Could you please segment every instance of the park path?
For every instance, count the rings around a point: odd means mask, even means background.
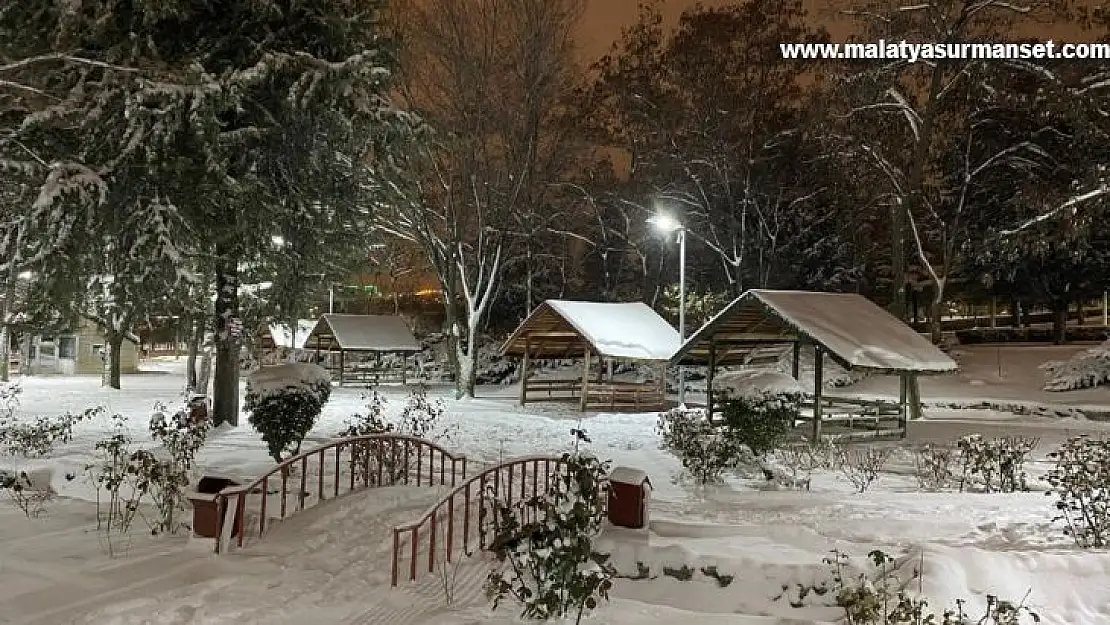
[[[417,625],[454,609],[447,605],[442,575],[423,575],[419,581],[390,588],[392,528],[419,517],[443,493],[437,488],[389,487],[351,493],[306,510],[272,526],[263,539],[219,557],[209,551],[210,541],[178,542],[173,548],[145,549],[106,564],[76,566],[33,589],[6,597],[0,615],[0,623],[28,625],[98,624],[123,625],[146,623],[184,624],[198,622],[277,623],[317,623],[321,625]],[[489,565],[479,556],[449,566],[456,607],[471,605],[480,600]]]

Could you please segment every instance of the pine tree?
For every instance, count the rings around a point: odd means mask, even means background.
[[[216,360],[214,421],[238,422],[238,355],[242,334],[239,306],[240,267],[277,253],[271,245],[276,224],[304,222],[323,226],[315,235],[326,242],[329,232],[356,229],[363,216],[355,176],[358,163],[380,156],[401,117],[386,98],[392,73],[391,43],[380,35],[381,0],[322,0],[306,4],[290,0],[108,0],[77,5],[31,0],[18,11],[0,12],[0,32],[31,31],[45,33],[46,57],[29,64],[40,69],[32,86],[48,93],[23,120],[20,142],[33,147],[42,168],[39,199],[8,231],[9,270],[38,263],[70,244],[88,222],[107,223],[102,214],[120,209],[149,216],[164,208],[167,222],[182,223],[182,241],[175,246],[210,259],[216,292],[215,311]],[[148,244],[151,229],[136,218],[138,231],[121,233]],[[0,58],[28,54],[14,44],[0,43]],[[175,289],[177,276],[166,275],[154,288]],[[138,260],[157,261],[158,251],[147,247]],[[110,239],[121,234],[108,228],[96,234]],[[77,263],[94,277],[92,263]]]

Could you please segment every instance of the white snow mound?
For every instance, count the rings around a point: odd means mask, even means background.
[[[789,394],[801,394],[805,392],[799,382],[789,375],[784,373],[765,370],[749,370],[723,373],[713,379],[714,392],[720,391],[722,395],[733,398],[760,398],[768,395]]]
[[[1102,384],[1110,383],[1110,339],[1100,345],[1080,352],[1065,361],[1052,361],[1044,363],[1040,367],[1046,374],[1045,391],[1065,391],[1096,387]]]
[[[288,389],[299,389],[311,391],[320,386],[330,386],[331,380],[329,372],[318,365],[306,363],[288,363],[279,365],[263,367],[250,375],[247,381],[247,392],[261,397],[283,392]]]

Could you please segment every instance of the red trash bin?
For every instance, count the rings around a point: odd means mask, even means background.
[[[651,488],[650,480],[643,470],[627,467],[614,467],[608,476],[608,519],[611,525],[635,529],[642,529],[648,525],[648,504]]]

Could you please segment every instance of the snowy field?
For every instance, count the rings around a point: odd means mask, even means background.
[[[744,625],[801,625],[837,622],[843,613],[832,605],[832,593],[818,591],[833,575],[823,560],[839,549],[861,563],[871,549],[881,549],[923,572],[919,588],[938,612],[958,598],[970,599],[974,611],[986,593],[1028,603],[1048,625],[1110,624],[1110,553],[1078,550],[1051,520],[1053,502],[1043,493],[1044,454],[1065,437],[1084,432],[1102,434],[1109,426],[1098,422],[936,407],[910,426],[910,437],[869,492],[858,495],[838,472],[815,473],[810,492],[770,488],[761,476],[731,476],[723,486],[698,489],[678,479],[679,461],[659,448],[655,414],[591,414],[581,422],[593,440],[592,451],[616,464],[647,469],[653,481],[650,534],[609,529],[600,541],[623,577],[614,581],[613,598],[585,622],[610,625],[663,625],[682,621]],[[262,542],[225,556],[212,555],[210,540],[150,537],[138,530],[120,557],[108,558],[95,532],[95,491],[82,476],[95,442],[108,434],[109,422],[80,423],[75,440],[46,460],[18,462],[0,456],[0,468],[50,468],[60,495],[42,518],[29,519],[6,503],[0,507],[0,623],[82,624],[296,623],[461,625],[517,622],[511,605],[491,614],[480,589],[490,565],[478,557],[458,565],[455,602],[446,606],[441,582],[433,576],[394,590],[389,587],[391,526],[416,519],[438,496],[434,489],[398,487],[358,492],[303,512],[272,528]],[[949,441],[970,432],[1040,437],[1041,445],[1029,469],[1032,492],[1011,494],[923,493],[916,487],[908,446],[924,441]],[[442,388],[430,392],[445,397],[448,421],[460,427],[451,449],[483,463],[531,453],[557,453],[570,448],[569,430],[580,418],[572,408],[547,405],[516,407],[514,387],[483,389],[480,400],[453,401]],[[97,378],[29,378],[23,383],[22,415],[53,415],[97,405],[127,416],[136,440],[147,440],[146,422],[155,401],[177,406],[183,379],[178,361],[163,360],[150,367],[159,371],[124,378],[122,391],[101,388]],[[1028,365],[1013,364],[994,380],[989,377],[989,350],[982,348],[961,376],[946,380],[945,400],[1041,400]],[[242,418],[240,427],[213,432],[199,458],[203,472],[240,477],[256,476],[272,466],[261,441]],[[360,389],[336,389],[306,447],[332,437],[364,403]],[[1110,406],[1110,391],[1104,387],[1077,393],[1053,393],[1063,405]],[[852,393],[885,394],[877,379],[865,381]],[[391,413],[399,410],[407,393],[400,389],[389,392]],[[1011,363],[1032,358],[1027,350],[1014,349]],[[922,388],[925,401],[934,399],[927,384]]]

